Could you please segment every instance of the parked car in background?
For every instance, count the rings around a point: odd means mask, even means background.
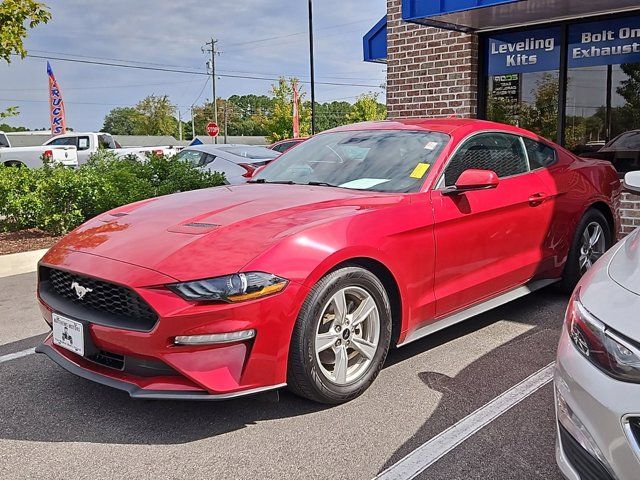
[[[250,179],[256,169],[266,165],[279,156],[279,153],[262,146],[236,145],[199,145],[187,147],[178,154],[176,158],[188,162],[197,167],[209,171],[223,173],[228,184],[237,184],[244,183]]]
[[[308,138],[293,138],[279,141],[274,143],[267,148],[278,152],[283,153],[305,141]]]
[[[334,404],[351,400],[366,390],[380,372],[390,347],[401,346],[555,282],[571,289],[586,270],[611,245],[620,224],[614,207],[619,202],[620,182],[610,162],[580,158],[530,132],[511,126],[469,119],[377,121],[342,127],[316,135],[263,168],[249,183],[187,192],[146,200],[102,214],[73,231],[50,250],[39,264],[39,294],[43,315],[54,331],[37,350],[75,374],[125,391],[137,398],[223,399],[288,386],[293,392],[315,401]],[[213,155],[246,147],[218,147],[200,152]],[[73,333],[73,344],[63,337],[64,327]]]
[[[611,162],[619,173],[620,178],[623,178],[626,173],[633,171],[640,170],[640,130],[632,130],[624,133],[616,137],[596,152],[589,153],[583,155],[588,157],[607,160]]]
[[[12,147],[8,136],[4,132],[0,132],[0,165],[12,167],[17,167],[38,168],[43,166],[45,161],[55,164],[61,164],[67,166],[74,167],[78,167],[78,159],[76,147],[70,146],[54,146],[16,147]]]
[[[559,346],[555,374],[555,392],[557,423],[557,460],[560,468],[567,479],[632,480],[639,478],[640,466],[640,325],[637,320],[640,309],[640,230],[636,229],[601,258],[579,283],[570,301]],[[640,195],[640,171],[626,174],[625,181],[628,190]]]
[[[11,147],[11,145],[8,138],[4,132],[0,131],[0,148],[7,148]]]
[[[177,153],[177,149],[172,146],[146,147],[141,147],[121,148],[109,133],[85,133],[71,132],[66,134],[53,137],[43,144],[46,146],[72,146],[77,149],[78,163],[81,165],[87,162],[90,156],[101,149],[112,151],[118,157],[126,157],[131,155],[135,156],[141,160],[145,160],[147,154],[154,153],[167,156],[172,156]]]

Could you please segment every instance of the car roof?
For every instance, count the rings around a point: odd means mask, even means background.
[[[195,151],[214,154],[227,160],[235,162],[252,163],[269,160],[273,160],[278,154],[274,156],[274,152],[265,146],[259,145],[229,144],[215,144],[213,145],[195,145],[186,147],[183,151]],[[254,158],[244,157],[228,150],[233,148],[256,150],[261,149],[265,151],[264,157]]]
[[[394,119],[379,121],[365,122],[338,127],[327,131],[330,132],[368,130],[414,130],[432,131],[450,134],[459,129],[495,130],[512,131],[518,133],[531,133],[516,127],[500,123],[483,120],[463,118],[446,118],[424,119],[417,118],[413,119]]]

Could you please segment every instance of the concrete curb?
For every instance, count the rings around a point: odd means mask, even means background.
[[[34,272],[36,271],[38,262],[49,249],[41,249],[43,250],[38,250],[6,255],[0,255],[0,278]]]

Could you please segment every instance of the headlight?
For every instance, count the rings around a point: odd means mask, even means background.
[[[170,285],[167,287],[188,301],[220,301],[234,303],[255,299],[280,292],[286,287],[288,281],[275,275],[259,272],[251,272],[247,273],[241,273],[209,279],[187,282]]]
[[[579,352],[599,369],[614,378],[625,382],[640,383],[640,351],[631,340],[612,330],[588,312],[580,302],[577,291],[569,305],[566,320],[569,336]]]

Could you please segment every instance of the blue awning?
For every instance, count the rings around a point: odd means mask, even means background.
[[[387,17],[385,16],[364,36],[363,40],[364,56],[364,60],[368,62],[386,63],[387,53]]]
[[[575,19],[598,15],[636,10],[640,9],[638,0],[402,0],[402,16],[405,21],[465,32],[495,30],[551,22],[559,20]]]

